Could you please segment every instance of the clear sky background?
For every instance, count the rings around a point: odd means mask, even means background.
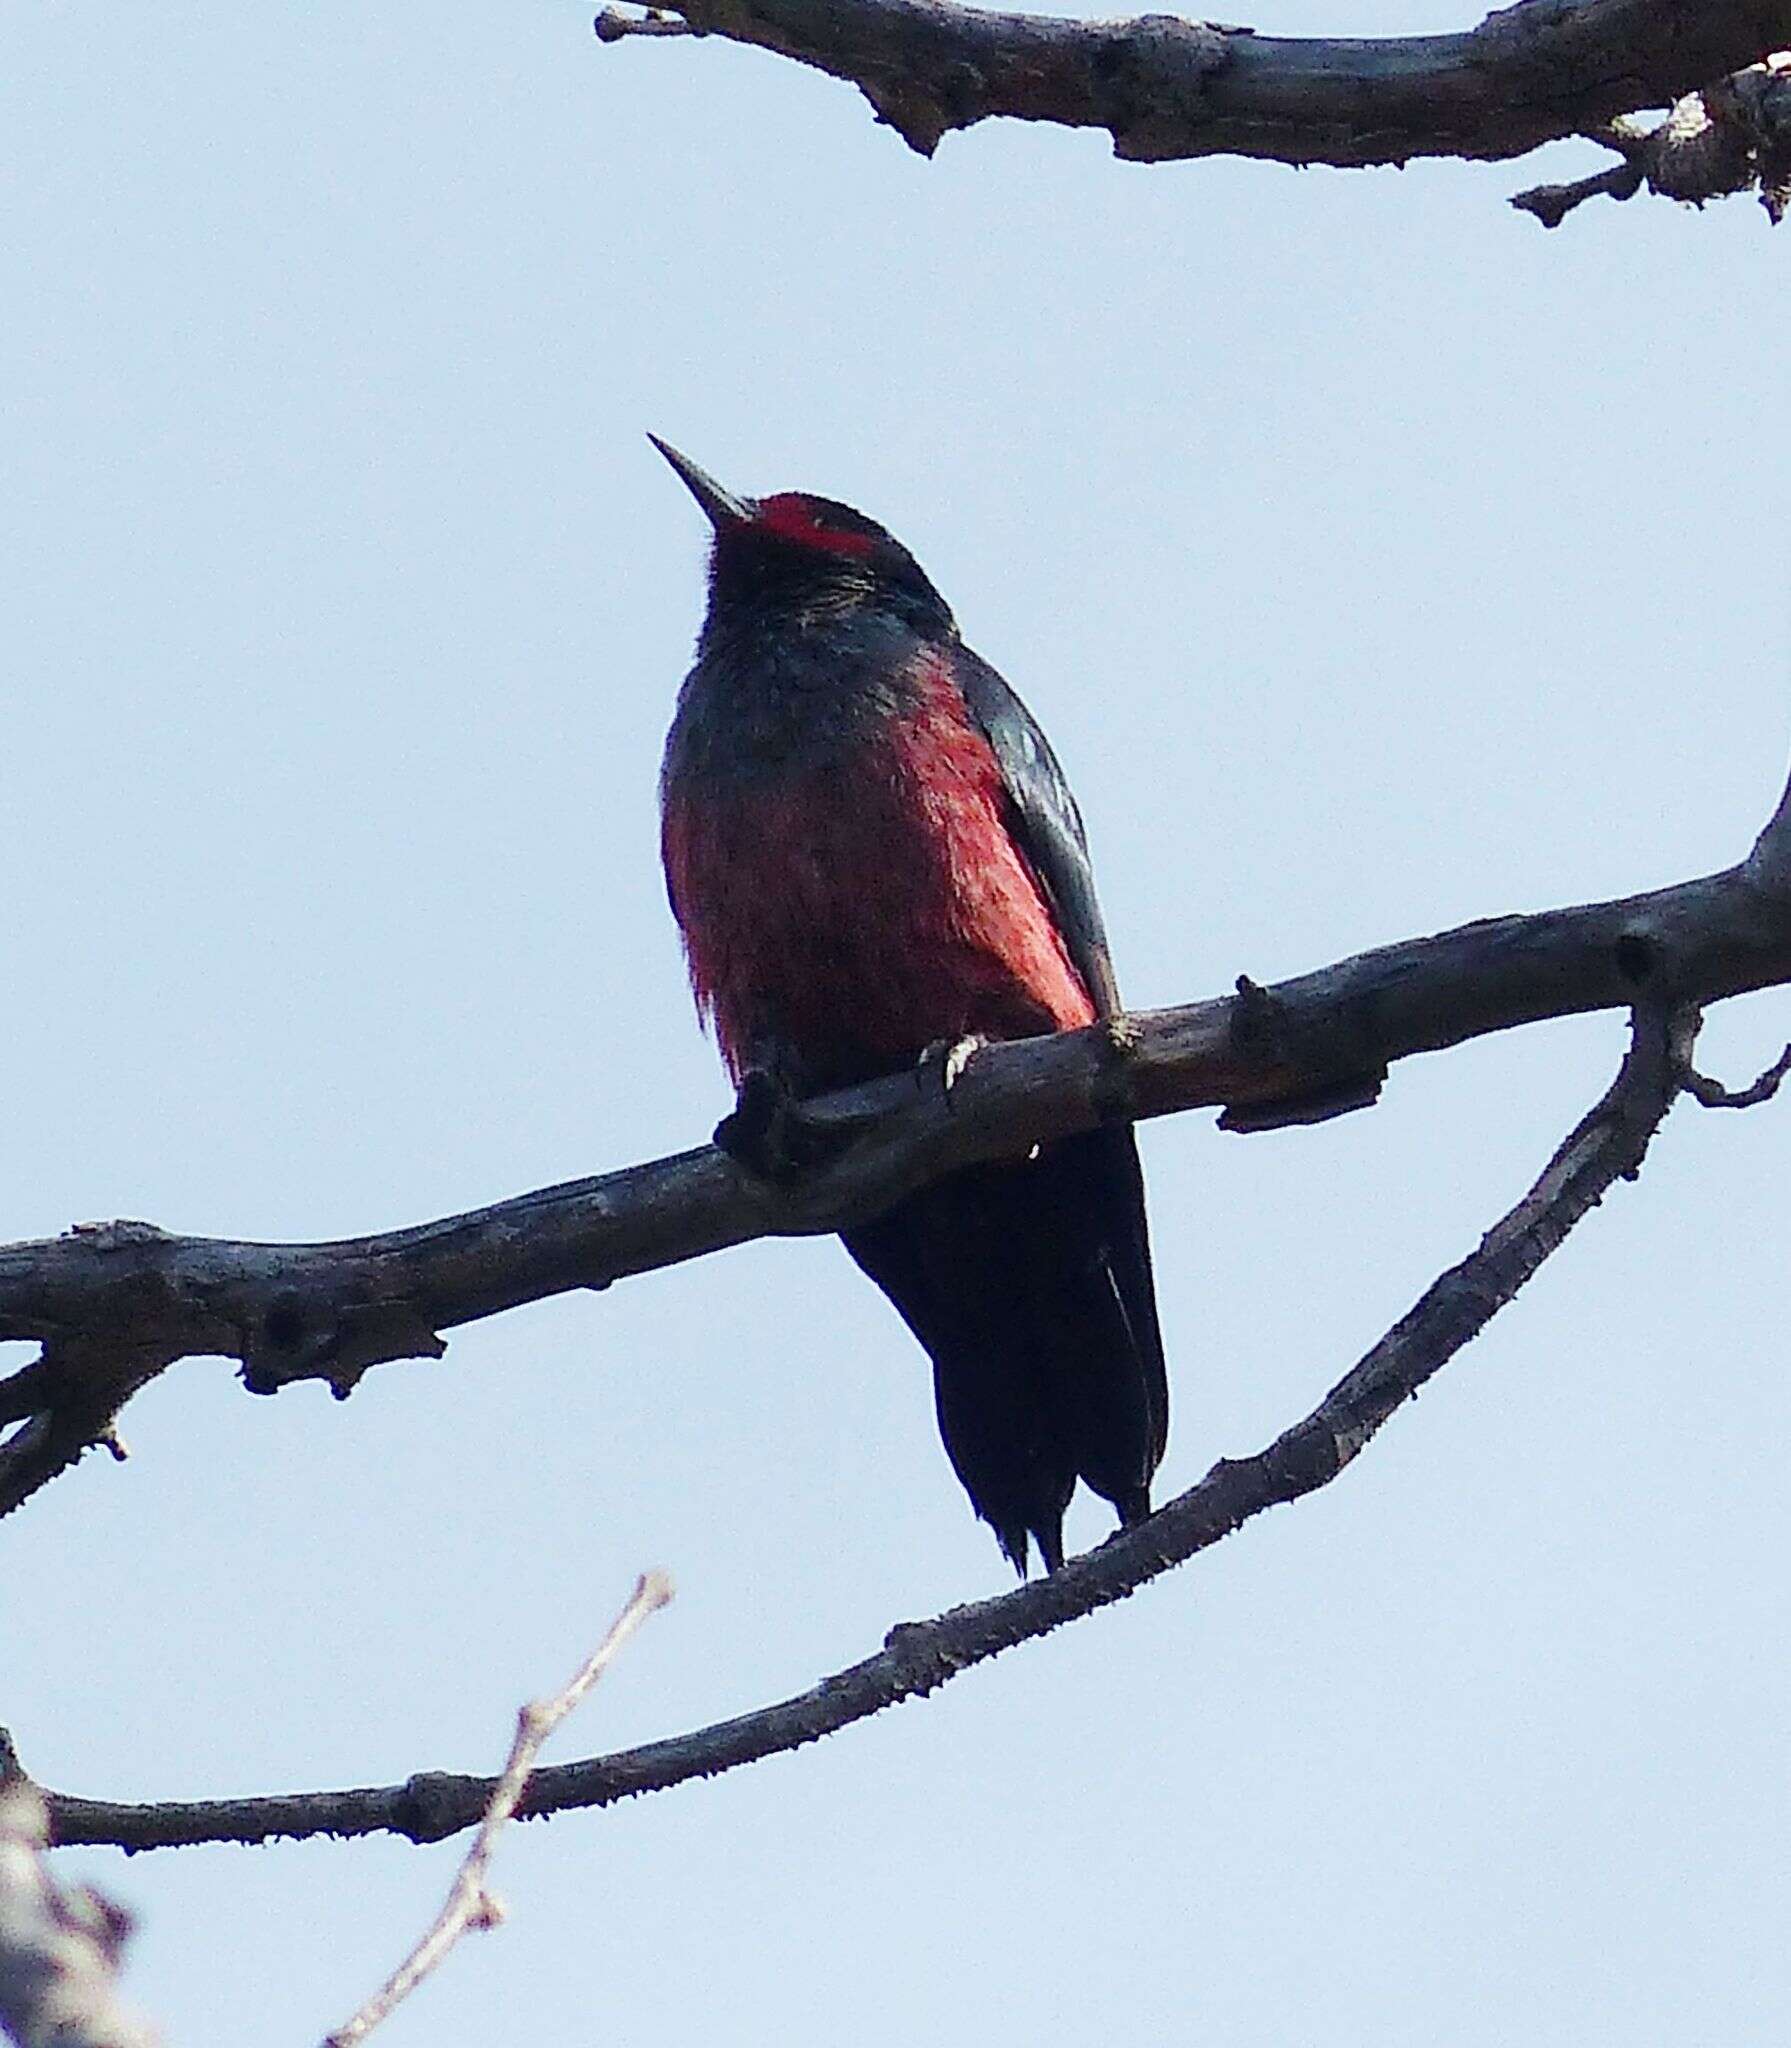
[[[400,1225],[695,1143],[727,1103],[691,1013],[655,858],[657,754],[701,609],[702,521],[643,438],[651,427],[744,491],[808,486],[862,506],[902,536],[1050,731],[1082,795],[1128,999],[1185,1001],[1465,920],[1660,885],[1739,858],[1776,799],[1791,742],[1786,239],[1751,204],[1590,206],[1549,236],[1504,197],[1595,154],[1353,175],[1236,163],[1121,166],[1099,136],[989,125],[915,158],[841,85],[718,42],[597,47],[585,8],[19,4],[0,14],[6,639],[0,1235],[125,1214],[180,1230],[305,1239]],[[1128,1602],[809,1751],[620,1809],[512,1831],[496,1874],[513,1920],[465,1949],[380,2038],[401,2044],[1208,2041],[1234,2048],[1776,2041],[1788,2026],[1786,1117],[1740,1117],[1676,1111],[1647,1166],[1344,1478]],[[315,1384],[254,1402],[217,1362],[187,1361],[128,1410],[129,1465],[91,1459],[0,1530],[0,1716],[47,1783],[134,1799],[319,1787],[497,1764],[517,1701],[560,1680],[651,1563],[681,1586],[556,1749],[574,1755],[675,1732],[805,1686],[912,1619],[1005,1583],[936,1443],[925,1362],[884,1302],[826,1242],[765,1244],[456,1332],[444,1362],[383,1366],[341,1407]],[[1621,1057],[1619,1016],[1541,1027],[1397,1068],[1380,1108],[1317,1129],[1237,1139],[1190,1115],[1143,1132],[1176,1401],[1166,1491],[1287,1425],[1518,1195]],[[65,1858],[140,1911],[129,1988],[178,2044],[309,2043],[352,2010],[432,1913],[461,1848],[384,1841]],[[1250,18],[1284,34],[1465,27],[1469,8],[1265,3]],[[1791,1037],[1791,1001],[1771,995],[1714,1016],[1705,1063],[1742,1080]]]

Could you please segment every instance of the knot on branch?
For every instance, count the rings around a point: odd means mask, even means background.
[[[447,1346],[421,1308],[407,1300],[388,1300],[342,1305],[290,1291],[274,1296],[257,1322],[241,1329],[237,1349],[244,1388],[252,1394],[271,1395],[302,1379],[322,1379],[337,1400],[346,1400],[372,1365],[403,1359],[443,1356]]]
[[[1117,158],[1147,163],[1188,156],[1190,132],[1201,124],[1210,79],[1229,62],[1229,36],[1245,32],[1153,13],[1114,27],[1097,47],[1092,66],[1095,76],[1106,84],[1116,104],[1110,122]]]
[[[893,128],[916,153],[930,159],[945,134],[983,118],[988,111],[987,86],[982,73],[966,59],[954,57],[923,73],[907,69],[868,73],[857,82],[880,122]]]
[[[967,1655],[935,1621],[897,1624],[886,1633],[883,1649],[893,1669],[892,1698],[925,1697],[949,1681],[976,1658]]]
[[[701,35],[707,32],[683,20],[672,10],[650,6],[644,7],[638,15],[624,14],[617,8],[606,6],[597,13],[592,28],[598,40],[609,45],[631,37],[676,37]]]
[[[1277,1480],[1287,1499],[1297,1498],[1330,1483],[1358,1451],[1371,1432],[1343,1429],[1338,1421],[1329,1416],[1308,1418],[1283,1434],[1267,1453]]]
[[[1268,1066],[1281,1070],[1286,1082],[1271,1094],[1229,1104],[1219,1119],[1221,1129],[1236,1132],[1252,1132],[1323,1121],[1374,1104],[1389,1071],[1385,1059],[1376,1052],[1367,1019],[1334,1004],[1321,1009],[1302,1008],[1240,974],[1230,1024],[1232,1042],[1240,1057],[1254,1067]]]
[[[1750,141],[1753,171],[1762,204],[1775,226],[1791,208],[1791,51],[1779,51],[1758,64],[1723,81],[1707,98]]]
[[[1662,196],[1696,205],[1745,189],[1752,181],[1752,146],[1742,121],[1720,112],[1722,85],[1705,92],[1694,92],[1677,101],[1654,131],[1635,144],[1635,158],[1646,174],[1650,188]]]
[[[465,1828],[483,1812],[490,1786],[467,1774],[434,1771],[414,1773],[402,1786],[391,1826],[419,1846],[441,1840]]]
[[[76,1223],[65,1234],[80,1239],[99,1251],[115,1250],[128,1251],[171,1241],[169,1233],[156,1224],[142,1219],[120,1218],[111,1220]]]
[[[1477,33],[1491,41],[1510,36],[1529,37],[1556,26],[1568,25],[1581,9],[1581,0],[1515,0],[1513,5],[1490,11],[1484,18]]]

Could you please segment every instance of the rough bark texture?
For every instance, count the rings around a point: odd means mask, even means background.
[[[606,9],[595,26],[604,41],[685,30],[757,46],[858,85],[877,113],[916,150],[929,155],[946,133],[998,115],[1109,131],[1118,156],[1146,162],[1223,154],[1342,166],[1403,163],[1419,156],[1506,159],[1562,137],[1591,132],[1636,109],[1667,106],[1791,44],[1791,0],[1521,0],[1461,34],[1379,39],[1288,39],[1156,13],[1118,22],[1069,21],[920,0],[691,0],[643,18]]]
[[[1649,1004],[1635,1013],[1633,1046],[1612,1086],[1563,1142],[1530,1192],[1300,1421],[1254,1458],[1220,1462],[1198,1485],[1104,1545],[1012,1593],[891,1630],[881,1651],[792,1698],[681,1737],[534,1773],[517,1811],[530,1816],[601,1804],[725,1771],[807,1743],[900,1702],[929,1693],[965,1669],[1121,1598],[1222,1539],[1256,1514],[1327,1485],[1349,1464],[1393,1413],[1503,1308],[1618,1178],[1632,1177],[1687,1074],[1697,1012]],[[384,1831],[428,1842],[476,1825],[491,1806],[496,1780],[426,1771],[397,1786],[139,1806],[51,1794],[50,1805],[58,1841],[144,1848]]]
[[[811,1114],[844,1142],[836,1162],[790,1189],[754,1181],[711,1146],[408,1229],[338,1243],[273,1245],[169,1236],[145,1222],[84,1226],[57,1240],[0,1247],[0,1338],[41,1341],[42,1357],[1,1383],[0,1513],[15,1507],[96,1443],[117,1444],[112,1422],[128,1396],[179,1357],[216,1353],[240,1360],[248,1389],[269,1394],[296,1380],[322,1379],[344,1398],[373,1363],[442,1353],[440,1331],[536,1299],[680,1262],[760,1235],[834,1231],[946,1169],[1098,1124],[1221,1104],[1233,1129],[1308,1120],[1370,1103],[1393,1061],[1541,1019],[1650,1001],[1704,1003],[1791,979],[1791,908],[1783,805],[1747,863],[1707,878],[1616,901],[1486,921],[1370,952],[1266,989],[1242,980],[1238,994],[1047,1038],[986,1047],[946,1087],[937,1067],[824,1099]]]
[[[1695,205],[1754,189],[1775,226],[1791,206],[1791,51],[1777,51],[1760,62],[1677,101],[1658,125],[1647,129],[1623,120],[1591,132],[1589,137],[1616,153],[1617,161],[1598,173],[1564,184],[1545,184],[1514,195],[1511,203],[1553,229],[1583,201],[1601,195],[1625,201],[1643,189]]]

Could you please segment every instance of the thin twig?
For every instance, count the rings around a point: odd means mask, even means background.
[[[437,1918],[399,1967],[344,2025],[327,2036],[323,2048],[354,2048],[435,1970],[468,1930],[496,1927],[504,1916],[504,1908],[485,1883],[500,1832],[516,1812],[541,1746],[590,1691],[627,1640],[649,1616],[673,1598],[673,1585],[665,1573],[653,1570],[638,1579],[630,1599],[596,1649],[562,1690],[548,1699],[527,1704],[520,1710],[509,1758],[492,1791],[480,1825]]]
[[[1683,1088],[1703,1107],[1717,1109],[1748,1109],[1769,1101],[1775,1096],[1791,1068],[1791,1043],[1754,1082],[1739,1090],[1732,1090],[1688,1065],[1683,1068]]]
[[[1571,211],[1592,197],[1607,196],[1619,202],[1631,199],[1642,189],[1646,173],[1638,161],[1620,160],[1603,170],[1570,182],[1538,185],[1510,196],[1509,203],[1515,209],[1533,214],[1547,228],[1557,228]]]
[[[1255,1457],[1218,1463],[1201,1482],[1145,1520],[1049,1575],[1001,1596],[890,1630],[882,1650],[796,1696],[680,1737],[535,1773],[517,1810],[527,1816],[592,1806],[714,1775],[801,1746],[910,1698],[928,1694],[966,1669],[1118,1600],[1223,1539],[1254,1515],[1323,1487],[1350,1463],[1392,1414],[1502,1309],[1617,1179],[1632,1177],[1677,1092],[1697,1013],[1655,1007],[1633,1014],[1634,1042],[1613,1085],[1561,1145],[1534,1186],[1459,1265],[1446,1272],[1308,1415]],[[384,1788],[160,1805],[130,1805],[51,1795],[58,1840],[140,1849],[208,1842],[392,1831],[418,1841],[439,1839],[476,1823],[495,1789],[491,1780],[432,1771]]]

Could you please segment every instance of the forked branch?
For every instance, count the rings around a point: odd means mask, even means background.
[[[0,1339],[37,1339],[44,1351],[0,1389],[0,1513],[15,1507],[96,1442],[122,1450],[113,1421],[126,1398],[174,1359],[210,1353],[237,1358],[251,1392],[317,1378],[345,1397],[375,1362],[441,1354],[442,1330],[562,1291],[597,1288],[762,1235],[826,1232],[875,1212],[932,1175],[1101,1124],[1220,1104],[1232,1129],[1257,1129],[1366,1105],[1395,1061],[1538,1020],[1647,1001],[1703,1003],[1791,980],[1791,803],[1784,802],[1745,863],[1716,875],[1616,901],[1496,919],[1376,950],[1265,989],[1242,977],[1236,994],[1061,1035],[982,1048],[947,1087],[936,1067],[823,1099],[807,1112],[851,1139],[834,1163],[788,1190],[752,1179],[711,1146],[408,1229],[336,1243],[277,1245],[170,1236],[143,1222],[84,1227],[56,1240],[0,1247]]]
[[[1614,152],[1616,160],[1601,171],[1568,183],[1537,186],[1514,196],[1511,203],[1552,229],[1584,201],[1601,195],[1625,201],[1643,189],[1695,205],[1754,190],[1775,226],[1791,206],[1791,51],[1780,50],[1758,63],[1678,100],[1662,121],[1652,128],[1617,120],[1585,137]]]
[[[1253,1458],[1218,1463],[1201,1482],[1142,1522],[1048,1576],[1002,1596],[891,1630],[881,1651],[794,1697],[688,1735],[535,1773],[517,1810],[529,1816],[595,1806],[722,1772],[805,1744],[907,1699],[928,1694],[968,1668],[1127,1596],[1156,1577],[1224,1539],[1254,1515],[1325,1486],[1351,1462],[1391,1416],[1507,1303],[1618,1179],[1634,1176],[1689,1067],[1696,1010],[1652,1005],[1634,1012],[1632,1046],[1613,1084],[1562,1143],[1534,1186],[1303,1419]],[[428,1842],[477,1824],[494,1797],[495,1780],[431,1771],[394,1786],[246,1799],[131,1806],[54,1793],[49,1800],[59,1841],[145,1848],[385,1831]]]
[[[996,116],[1107,130],[1120,157],[1149,162],[1228,154],[1300,164],[1397,165],[1425,155],[1502,160],[1560,138],[1592,133],[1641,108],[1670,107],[1703,88],[1709,95],[1791,43],[1791,0],[1518,0],[1460,34],[1394,38],[1288,39],[1156,12],[1121,21],[1066,20],[927,0],[682,0],[674,7],[604,8],[595,24],[604,42],[691,33],[755,46],[857,85],[877,113],[917,151],[930,155],[945,134]]]

